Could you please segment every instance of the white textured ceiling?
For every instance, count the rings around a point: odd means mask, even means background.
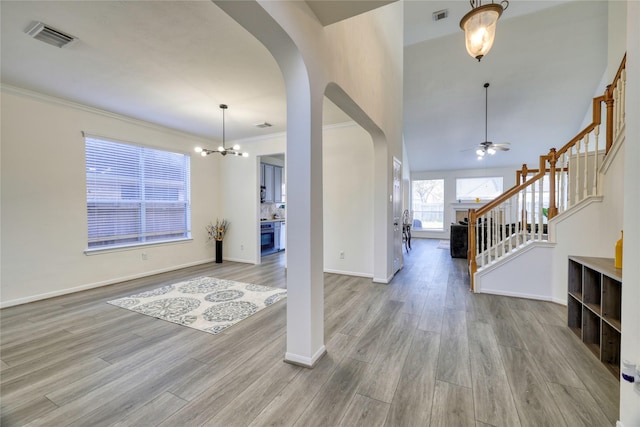
[[[0,1],[1,29],[1,82],[40,92],[217,140],[221,137],[220,103],[227,103],[227,140],[286,131],[286,107],[283,80],[276,64],[265,48],[210,1],[4,1]],[[498,23],[497,40],[491,52],[479,64],[466,54],[462,33],[458,28],[459,19],[469,8],[467,1],[405,1],[405,59],[404,136],[412,170],[478,168],[472,152],[459,153],[462,148],[480,143],[484,136],[484,81],[490,82],[489,103],[489,139],[497,142],[510,141],[514,148],[482,163],[487,166],[514,165],[535,162],[540,151],[577,132],[606,64],[606,3],[590,1],[553,2],[514,0]],[[38,42],[23,33],[32,21],[41,21],[80,38],[76,44],[60,49]],[[359,2],[375,8],[385,1],[342,1],[336,2],[308,1],[317,14],[331,20],[361,12]],[[324,120],[327,125],[348,120],[341,112],[327,102]],[[430,13],[448,7],[451,11],[446,21],[433,22]],[[266,121],[274,127],[260,130],[253,125]],[[527,152],[536,147],[533,159]]]

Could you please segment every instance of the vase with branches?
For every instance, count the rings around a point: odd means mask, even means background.
[[[207,241],[209,242],[213,240],[218,241],[222,241],[225,235],[228,228],[229,222],[225,219],[217,219],[215,225],[210,222],[206,227],[208,237]]]
[[[229,222],[225,219],[217,219],[215,225],[210,222],[206,227],[208,238],[206,242],[215,241],[216,245],[216,263],[222,263],[222,243],[225,235],[229,226]]]

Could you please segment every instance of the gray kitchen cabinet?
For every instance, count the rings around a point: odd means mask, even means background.
[[[268,164],[264,164],[264,180],[266,189],[265,202],[274,202],[274,170],[275,166]]]
[[[278,203],[282,202],[282,185],[284,181],[284,168],[278,166],[265,163],[260,163],[260,185],[265,187],[265,193],[264,202],[274,202]]]
[[[274,202],[278,203],[282,202],[282,192],[283,172],[283,168],[275,166],[274,169]]]

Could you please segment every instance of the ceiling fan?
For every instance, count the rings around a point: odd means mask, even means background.
[[[475,149],[476,155],[478,156],[478,160],[482,160],[486,154],[493,155],[498,151],[508,151],[510,148],[510,143],[507,142],[503,143],[495,143],[488,141],[487,134],[487,126],[488,104],[488,91],[489,83],[484,83],[485,93],[485,141],[480,143],[477,147],[471,148],[467,150]]]

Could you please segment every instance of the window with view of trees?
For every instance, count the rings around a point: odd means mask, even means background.
[[[483,200],[491,200],[503,193],[503,177],[476,177],[472,178],[456,178],[456,200],[463,201],[475,200],[477,198]]]
[[[111,141],[85,136],[87,209],[88,229],[88,249],[100,249],[177,240],[190,238],[190,157],[187,155]]]
[[[412,180],[412,197],[413,229],[434,230],[444,230],[444,179],[435,179],[431,180]]]

